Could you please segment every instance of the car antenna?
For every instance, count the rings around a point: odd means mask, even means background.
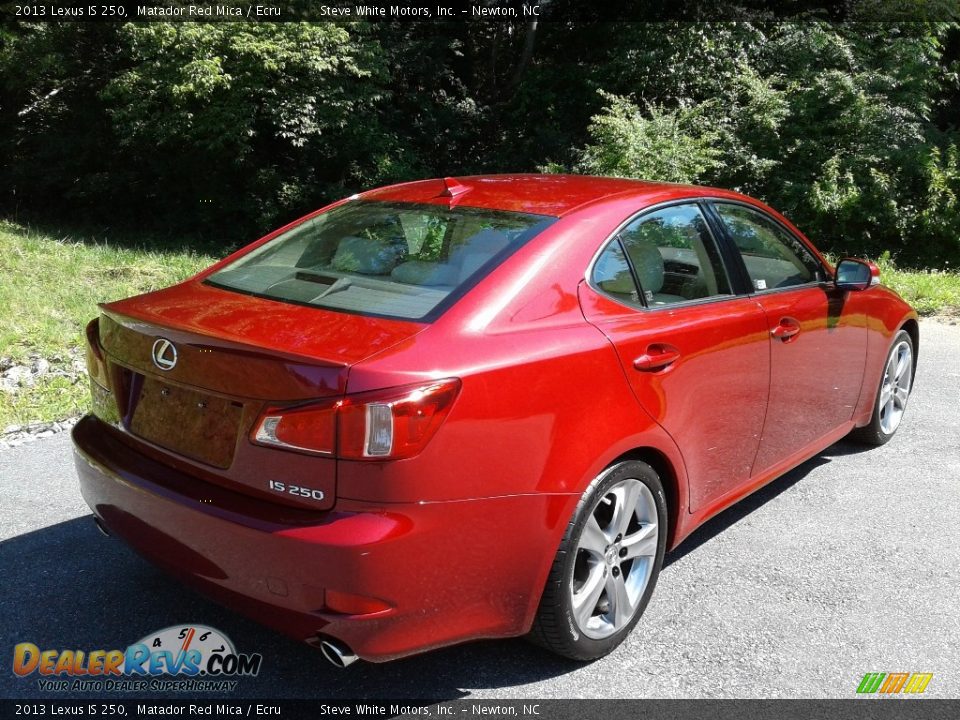
[[[444,189],[439,195],[439,197],[446,197],[455,198],[458,196],[470,191],[471,188],[458,182],[457,180],[451,177],[443,177]]]

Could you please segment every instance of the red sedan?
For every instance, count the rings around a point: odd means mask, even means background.
[[[587,660],[607,654],[629,634],[651,597],[664,556],[704,521],[849,434],[874,445],[890,440],[901,421],[914,377],[919,339],[916,312],[880,283],[876,266],[848,258],[833,268],[786,218],[750,197],[718,189],[602,178],[520,175],[429,179],[352,196],[282,228],[179,285],[106,305],[87,330],[93,410],[73,431],[81,489],[100,526],[184,581],[264,623],[321,648],[331,662],[383,661],[470,639],[525,635],[570,659]]]

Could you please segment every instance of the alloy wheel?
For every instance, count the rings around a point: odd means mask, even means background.
[[[911,388],[912,374],[912,352],[908,343],[901,340],[892,351],[885,368],[878,404],[880,428],[887,435],[894,433],[900,424],[907,402]]]
[[[579,628],[588,638],[601,639],[611,636],[631,622],[650,579],[658,548],[658,519],[656,500],[647,485],[636,479],[626,479],[608,489],[592,509],[580,535],[570,587],[573,615]]]

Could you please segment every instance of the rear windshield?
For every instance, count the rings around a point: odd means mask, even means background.
[[[353,201],[304,222],[211,275],[206,282],[222,287],[273,299],[355,313],[407,319],[431,320],[512,252],[555,220],[547,216],[459,207]]]

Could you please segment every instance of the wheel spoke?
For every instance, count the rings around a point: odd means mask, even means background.
[[[906,371],[908,366],[910,363],[910,356],[904,347],[904,351],[900,353],[898,358],[894,377],[897,383],[899,384]]]
[[[630,619],[633,613],[633,607],[629,597],[623,575],[619,574],[615,577],[611,572],[606,579],[607,598],[611,605],[609,614],[616,629],[623,627]]]
[[[887,405],[893,393],[893,387],[891,384],[885,383],[881,389],[879,404],[881,408]]]
[[[640,491],[640,482],[633,481],[625,484],[615,492],[616,504],[610,526],[614,535],[625,536],[635,511]]]
[[[586,626],[596,607],[600,596],[605,586],[604,577],[604,566],[598,563],[592,567],[587,579],[579,591],[575,592],[572,597],[574,614],[578,624],[582,629]]]
[[[602,559],[606,548],[610,541],[599,525],[594,515],[591,515],[584,526],[580,540],[579,547]]]
[[[625,560],[641,557],[651,557],[656,554],[658,543],[657,523],[649,523],[643,525],[639,530],[625,537],[621,545],[622,548],[626,549],[627,553],[623,558]]]
[[[896,376],[896,365],[897,361],[896,354],[893,354],[889,359],[885,369],[885,376],[890,383],[895,382]]]
[[[898,387],[894,390],[893,394],[894,404],[901,409],[905,409],[908,396],[908,392],[906,388]]]

